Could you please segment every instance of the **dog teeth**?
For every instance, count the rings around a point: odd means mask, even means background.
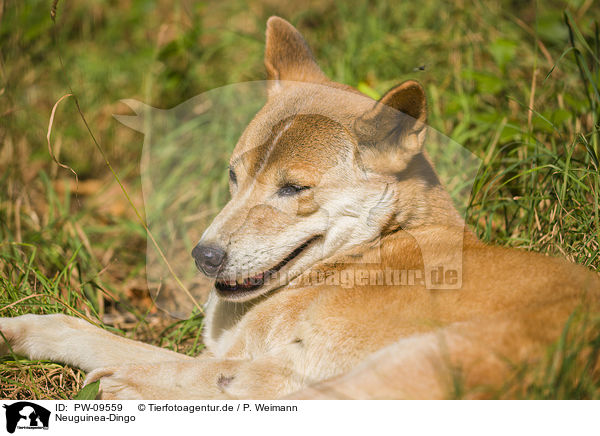
[[[254,276],[243,278],[237,278],[233,280],[229,280],[225,279],[220,280],[220,283],[230,288],[237,288],[241,287],[243,288],[247,288],[258,285],[261,285],[264,280],[269,276],[269,272],[262,272]]]

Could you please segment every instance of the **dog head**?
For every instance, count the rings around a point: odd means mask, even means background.
[[[248,300],[285,285],[296,276],[332,255],[376,241],[385,233],[440,222],[448,223],[461,221],[422,149],[425,138],[426,104],[424,90],[417,82],[408,81],[392,89],[377,102],[348,86],[330,81],[317,65],[309,48],[297,30],[282,18],[272,17],[267,24],[265,63],[269,81],[267,103],[257,114],[239,139],[231,158],[229,171],[231,199],[206,231],[192,253],[197,265],[205,274],[216,278],[216,290],[221,298],[238,301]]]

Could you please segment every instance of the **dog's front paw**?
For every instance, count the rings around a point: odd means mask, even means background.
[[[118,400],[143,399],[143,395],[141,391],[141,385],[135,382],[132,376],[130,367],[125,366],[121,367],[115,367],[101,368],[94,370],[88,374],[85,380],[84,386],[99,380],[100,384],[98,398],[105,400]]]
[[[28,328],[34,322],[36,315],[24,315],[12,318],[0,318],[0,357],[11,353],[20,354],[25,354],[26,342]]]
[[[11,351],[10,341],[13,335],[8,322],[5,321],[11,318],[0,318],[0,356],[8,355]]]
[[[11,353],[25,356],[31,359],[58,359],[62,361],[65,356],[69,354],[73,346],[67,343],[73,333],[84,329],[87,324],[81,320],[61,314],[39,315],[28,314],[12,318],[0,318],[0,355]]]

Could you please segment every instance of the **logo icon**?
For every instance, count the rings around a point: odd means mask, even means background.
[[[48,429],[51,412],[43,407],[31,402],[22,401],[7,405],[2,405],[6,410],[6,428],[9,433],[14,433],[17,428],[22,429]]]

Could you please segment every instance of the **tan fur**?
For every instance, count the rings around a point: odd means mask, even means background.
[[[444,398],[452,395],[453,378],[459,372],[466,391],[480,397],[500,387],[517,364],[538,362],[576,308],[598,311],[600,300],[600,279],[594,273],[560,259],[484,245],[467,230],[422,147],[426,140],[426,105],[422,86],[409,81],[391,90],[377,104],[351,88],[329,81],[320,70],[302,37],[290,24],[275,16],[268,21],[265,62],[270,80],[268,102],[243,133],[230,161],[236,179],[231,185],[232,198],[202,237],[202,243],[226,248],[227,257],[216,279],[230,281],[261,273],[277,264],[307,240],[309,244],[258,289],[245,292],[213,291],[207,304],[205,336],[207,351],[195,359],[123,339],[65,316],[27,316],[0,320],[0,328],[15,351],[35,358],[60,360],[90,371],[88,381],[101,380],[103,398],[297,398]],[[460,268],[456,289],[434,289],[421,279],[439,265]],[[286,183],[309,188],[287,197],[277,194]],[[390,285],[385,277],[405,273],[401,284]],[[339,280],[348,274],[354,278],[350,285]]]

